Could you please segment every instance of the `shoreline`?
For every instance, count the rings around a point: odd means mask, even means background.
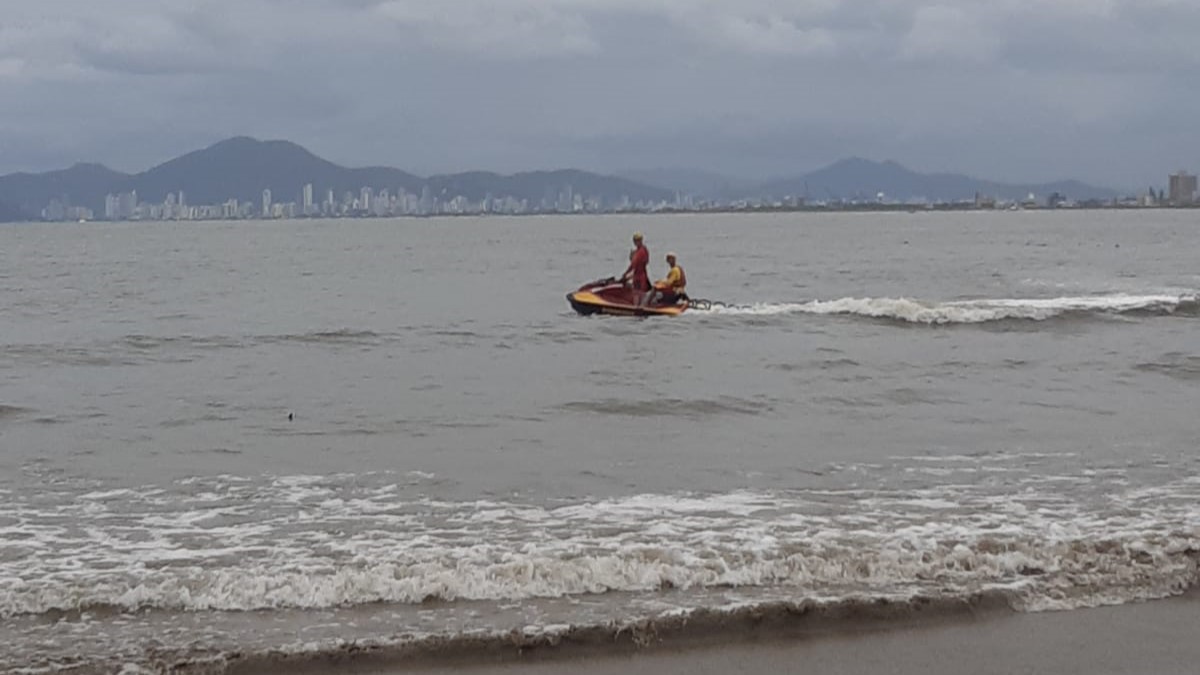
[[[1183,596],[1123,605],[1064,611],[1021,613],[983,606],[973,613],[914,618],[820,631],[799,631],[767,625],[696,644],[666,642],[640,651],[545,654],[493,664],[396,664],[392,667],[344,669],[338,666],[328,671],[388,675],[411,672],[433,675],[467,672],[477,675],[549,675],[569,669],[576,675],[720,675],[731,673],[803,672],[824,675],[855,675],[865,673],[896,675],[996,675],[1039,673],[1059,675],[1119,675],[1142,672],[1158,675],[1193,675],[1200,666],[1200,642],[1195,639],[1195,627],[1200,621],[1200,592],[1193,590]]]
[[[1125,211],[1200,211],[1200,202],[1184,205],[1157,204],[1148,206],[1121,204],[1092,204],[1054,207],[1034,205],[1012,208],[990,207],[956,203],[876,204],[871,203],[830,205],[737,207],[727,206],[708,208],[668,208],[653,210],[613,210],[573,212],[561,211],[430,213],[396,213],[376,215],[322,215],[288,217],[206,218],[133,218],[111,219],[102,218],[49,220],[41,219],[0,221],[0,225],[17,225],[21,226],[67,224],[107,225],[136,223],[153,224],[184,223],[245,223],[249,224],[283,222],[399,220],[422,220],[476,218],[613,217],[704,215],[720,216],[766,214],[908,214],[931,213],[995,213]]]
[[[350,643],[309,651],[227,655],[218,665],[198,654],[173,664],[169,672],[286,675],[345,673],[384,675],[411,672],[438,675],[464,671],[484,675],[556,673],[568,668],[584,675],[631,673],[668,673],[789,672],[795,662],[821,661],[821,674],[883,672],[899,675],[930,675],[968,672],[979,675],[1015,672],[1087,673],[1155,672],[1161,675],[1193,673],[1200,662],[1200,644],[1191,637],[1200,618],[1200,590],[1193,588],[1179,597],[1098,608],[1028,613],[1014,610],[1006,593],[988,592],[965,599],[923,599],[832,603],[778,603],[720,611],[706,610],[619,625],[565,626],[550,631],[440,637],[390,644]],[[970,654],[986,655],[966,671],[961,667]],[[1170,668],[1144,668],[1144,663],[1167,658]]]

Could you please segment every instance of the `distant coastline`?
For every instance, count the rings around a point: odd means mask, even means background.
[[[1180,192],[1173,174],[1170,197],[1153,187],[1135,196],[1070,180],[1039,184],[1010,184],[981,180],[958,174],[920,174],[891,161],[879,162],[853,157],[796,178],[731,188],[726,184],[705,189],[640,182],[641,178],[670,182],[670,172],[616,176],[571,169],[504,175],[481,171],[425,177],[388,167],[347,168],[322,159],[295,143],[236,137],[182,156],[135,175],[118,172],[97,164],[78,164],[68,169],[37,174],[21,173],[0,176],[0,221],[191,221],[332,218],[639,213],[688,213],[1012,210],[1039,209],[1191,207],[1195,190]]]
[[[576,212],[484,213],[442,213],[389,215],[299,216],[292,218],[271,218],[258,216],[235,219],[192,219],[185,222],[207,223],[234,222],[257,223],[288,221],[312,221],[433,219],[602,216],[737,215],[768,214],[789,214],[887,213],[906,214],[962,212],[987,212],[1007,213],[1020,212],[1103,211],[1200,210],[1200,204],[1182,205],[1148,205],[1117,203],[1090,203],[1050,207],[1034,205],[1004,208],[981,207],[970,204],[897,205],[891,204],[853,204],[782,206],[754,206],[742,208],[729,206],[708,208],[668,208],[653,210],[640,210]],[[96,224],[184,222],[178,219],[149,219],[53,221],[26,218],[0,221],[13,224],[80,223]]]

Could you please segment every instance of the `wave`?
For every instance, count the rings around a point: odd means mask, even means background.
[[[274,609],[320,609],[380,603],[419,604],[434,602],[542,599],[621,592],[769,587],[792,592],[851,584],[866,593],[884,595],[897,587],[942,588],[951,596],[982,584],[1011,584],[1011,604],[1022,610],[1068,609],[1167,597],[1197,586],[1197,548],[1177,542],[1146,545],[1130,540],[1008,540],[997,538],[973,542],[940,543],[911,550],[891,541],[881,551],[845,550],[825,554],[799,552],[783,556],[759,555],[749,549],[736,552],[699,547],[672,549],[650,547],[598,555],[567,556],[549,553],[505,551],[498,559],[382,563],[364,566],[349,565],[327,571],[288,571],[284,565],[235,567],[209,570],[192,567],[136,575],[107,575],[82,588],[33,583],[17,584],[2,591],[3,616],[106,614],[151,610],[188,611],[250,611]]]
[[[32,412],[30,409],[14,406],[0,404],[0,420],[7,418],[20,416]]]
[[[592,401],[577,401],[560,404],[557,408],[569,412],[578,412],[629,417],[665,417],[706,418],[723,414],[746,415],[758,415],[770,410],[769,405],[751,400],[728,396],[724,396],[714,399],[683,399],[673,398],[642,400],[633,400],[610,398]]]
[[[321,346],[333,348],[378,346],[402,338],[400,333],[379,333],[368,330],[341,329],[298,333],[236,336],[224,335],[194,336],[190,335],[160,336],[133,334],[110,340],[79,344],[41,343],[0,345],[0,363],[6,361],[89,366],[127,366],[151,363],[184,363],[194,361],[206,354],[214,351],[250,348],[262,345],[292,345]]]
[[[296,342],[294,343],[339,345],[363,345],[370,346],[381,344],[389,336],[369,330],[357,330],[345,328],[337,330],[318,331],[303,333],[250,337],[251,342],[266,344]]]
[[[329,663],[385,666],[474,663],[537,649],[624,650],[738,638],[744,631],[845,632],[931,620],[953,621],[982,612],[1039,611],[1124,603],[1179,595],[1200,584],[1200,483],[1193,461],[1172,466],[1115,464],[1056,473],[1077,461],[1059,455],[988,453],[887,458],[884,465],[829,465],[823,489],[655,494],[533,503],[517,500],[445,501],[422,496],[434,475],[419,472],[267,477],[196,477],[156,486],[126,487],[93,481],[47,484],[5,492],[0,511],[0,632],[16,647],[0,661],[41,673],[285,673]],[[955,481],[909,475],[904,489],[882,489],[872,470],[891,476],[904,468],[954,473]]]
[[[907,622],[929,623],[977,620],[983,616],[1004,614],[1008,609],[1004,592],[980,592],[964,598],[921,596],[898,598],[859,598],[834,601],[771,602],[667,612],[600,623],[532,625],[506,630],[299,642],[267,650],[216,654],[207,650],[190,652],[184,648],[172,653],[156,652],[157,664],[170,663],[171,672],[189,672],[196,665],[206,673],[290,673],[308,666],[338,663],[339,667],[370,666],[373,672],[487,664],[541,652],[563,658],[578,654],[622,654],[659,646],[674,647],[770,637],[793,637],[798,634],[859,635],[864,629],[900,626]],[[130,675],[153,672],[129,663]]]
[[[1000,495],[955,486],[887,493],[877,491],[642,495],[558,506],[489,501],[457,502],[399,498],[397,484],[367,488],[352,478],[338,485],[316,477],[284,477],[266,486],[253,481],[188,485],[191,497],[162,489],[88,492],[41,514],[15,497],[0,505],[0,618],[97,612],[316,609],[387,603],[526,600],[602,594],[745,589],[788,597],[878,595],[927,589],[962,596],[988,584],[1009,587],[1025,610],[1068,608],[1167,596],[1197,584],[1200,543],[1200,480],[1182,479],[1150,489],[1130,489],[1115,481],[1099,503],[1066,498],[1038,475]]]
[[[16,672],[67,675],[119,672],[123,675],[187,674],[208,675],[247,673],[282,675],[299,672],[400,672],[502,666],[584,657],[627,656],[648,650],[701,648],[775,639],[849,638],[877,631],[917,626],[972,624],[1012,614],[1010,593],[1000,589],[984,589],[959,597],[930,594],[757,602],[733,602],[719,606],[628,615],[617,620],[522,624],[512,628],[430,632],[384,631],[349,637],[343,635],[296,640],[293,633],[278,644],[251,647],[206,647],[201,644],[169,646],[156,639],[154,646],[139,645],[113,656],[88,652],[70,660],[49,660],[40,654]],[[561,670],[576,664],[564,661]]]
[[[1172,378],[1187,381],[1193,381],[1200,380],[1200,357],[1188,355],[1177,352],[1172,352],[1163,355],[1156,361],[1141,363],[1134,366],[1137,370],[1145,372],[1153,372],[1162,374]]]
[[[988,299],[936,302],[902,298],[843,298],[832,300],[816,300],[800,303],[759,303],[747,305],[714,305],[710,310],[696,310],[693,314],[771,315],[800,314],[857,316],[916,324],[974,324],[1011,320],[1043,321],[1063,317],[1095,317],[1134,314],[1164,315],[1179,314],[1191,316],[1200,315],[1200,294],[1157,294],[1149,295],[1113,294],[1090,296],[1069,296],[1040,299]]]

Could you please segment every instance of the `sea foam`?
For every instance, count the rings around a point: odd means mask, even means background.
[[[1168,314],[1200,310],[1200,296],[1193,294],[1113,294],[1090,296],[1068,296],[1052,298],[956,300],[940,302],[919,300],[901,297],[861,298],[849,297],[831,300],[815,300],[797,303],[758,303],[746,305],[715,305],[711,308],[694,310],[697,315],[767,315],[800,314],[855,316],[917,324],[973,324],[1009,320],[1043,321],[1064,316],[1099,316],[1137,313]]]
[[[154,487],[122,493],[90,491],[52,506],[8,500],[0,510],[0,617],[91,612],[313,609],[380,603],[416,604],[432,600],[515,600],[677,589],[747,588],[790,597],[853,592],[876,594],[919,587],[964,594],[989,583],[1017,587],[1027,609],[1066,607],[1169,595],[1197,583],[1196,553],[1200,545],[1200,482],[1187,478],[1133,488],[1116,480],[1099,493],[1064,494],[1060,486],[1081,477],[1032,475],[1014,458],[1006,476],[1013,489],[997,494],[973,485],[949,485],[899,491],[856,490],[637,495],[554,505],[495,500],[451,501],[401,496],[395,486],[363,486],[349,480],[284,477],[264,483],[229,482],[188,486],[191,497]],[[965,475],[964,457],[956,456],[939,467]]]

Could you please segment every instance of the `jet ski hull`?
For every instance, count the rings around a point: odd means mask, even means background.
[[[633,290],[614,280],[608,279],[586,285],[566,296],[571,307],[581,315],[602,314],[624,316],[678,316],[688,309],[689,303],[687,299],[674,304],[657,304],[639,305],[636,301],[637,295]]]

